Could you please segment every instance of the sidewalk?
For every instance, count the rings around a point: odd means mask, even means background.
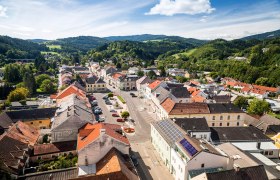
[[[144,173],[147,179],[150,177],[148,176],[152,176],[153,179],[158,180],[170,180],[174,179],[172,175],[171,175],[156,151],[150,141],[145,141],[147,142],[139,143],[131,143],[131,145],[132,149],[137,151],[141,157],[137,157],[139,162],[140,165],[146,169],[146,173],[144,170]]]

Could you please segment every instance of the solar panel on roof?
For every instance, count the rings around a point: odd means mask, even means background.
[[[189,152],[191,156],[195,155],[197,152],[197,150],[185,139],[184,139],[180,141],[180,143],[188,152],[188,154]]]
[[[178,140],[183,137],[183,133],[176,128],[172,123],[167,120],[162,120],[164,121],[160,121],[159,120],[158,125],[169,139],[173,142],[177,141]]]

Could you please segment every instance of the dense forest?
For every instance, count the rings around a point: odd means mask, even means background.
[[[6,36],[0,36],[0,66],[2,66],[4,64],[11,62],[9,59],[35,59],[40,53],[40,51],[44,51],[48,49],[45,45],[41,44],[39,44],[24,40],[15,38],[13,38]]]
[[[85,64],[88,60],[101,61],[105,59],[109,59],[120,68],[127,69],[129,61],[134,61],[133,65],[144,66],[153,65],[156,59],[159,67],[175,67],[187,69],[191,72],[204,71],[211,71],[213,77],[221,76],[222,77],[227,76],[235,78],[248,83],[255,83],[261,79],[263,85],[276,86],[280,85],[280,70],[280,42],[279,31],[275,31],[243,38],[236,40],[228,41],[221,39],[207,41],[183,38],[178,36],[150,35],[149,34],[130,36],[114,36],[102,38],[88,36],[72,37],[51,41],[39,39],[33,40],[33,42],[4,36],[0,36],[0,66],[11,63],[10,59],[17,58],[35,58],[39,56],[40,52],[47,55],[46,59],[52,63],[57,62],[63,64],[71,64],[80,63]],[[39,71],[43,71],[48,68],[44,65],[40,66]]]

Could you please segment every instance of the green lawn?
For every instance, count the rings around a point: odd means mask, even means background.
[[[276,114],[271,112],[269,113],[268,114],[279,119],[280,121],[280,114]]]
[[[121,96],[117,96],[117,97],[124,105],[126,102]]]
[[[177,59],[179,58],[179,55],[188,56],[192,55],[193,52],[197,50],[196,49],[192,49],[188,51],[183,53],[174,54],[173,56]]]
[[[51,51],[49,52],[45,51],[41,51],[42,56],[43,55],[48,54],[56,55],[59,55],[59,53]]]
[[[48,48],[52,50],[53,49],[61,49],[61,46],[59,45],[46,45]]]

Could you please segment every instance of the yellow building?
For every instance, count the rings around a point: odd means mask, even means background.
[[[161,103],[162,108],[162,112],[159,114],[163,117],[159,117],[162,119],[171,118],[169,119],[176,118],[205,118],[207,121],[209,127],[230,127],[243,126],[244,124],[244,120],[245,114],[243,111],[236,107],[232,104],[212,103],[213,104],[199,103],[176,103],[169,98],[166,99],[166,100]]]
[[[87,93],[96,92],[103,92],[107,90],[106,85],[106,84],[102,79],[95,76],[91,76],[91,77],[86,78],[85,83],[86,81],[86,91]]]
[[[50,128],[51,122],[51,118],[53,118],[55,114],[56,108],[38,108],[36,109],[29,109],[23,110],[9,111],[3,112],[0,116],[0,132],[2,128],[2,131],[9,128],[12,124],[18,121],[21,121],[29,125],[31,125],[37,129],[46,129]],[[1,135],[1,131],[0,133]]]

